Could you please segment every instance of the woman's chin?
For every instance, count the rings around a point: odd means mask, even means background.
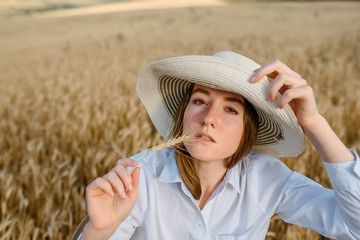
[[[202,161],[208,161],[206,162],[213,161],[221,161],[225,159],[227,159],[234,153],[228,154],[219,154],[219,150],[215,149],[211,146],[207,146],[202,144],[192,145],[186,145],[185,143],[185,147],[189,153],[191,157],[197,160]]]
[[[220,156],[213,155],[215,154],[210,154],[207,152],[201,151],[203,152],[191,152],[189,151],[190,156],[195,159],[199,161],[205,162],[220,161],[225,161],[223,160],[228,158]]]

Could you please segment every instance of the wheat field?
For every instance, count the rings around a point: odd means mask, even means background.
[[[117,159],[127,157],[161,142],[161,138],[152,125],[134,90],[135,79],[140,70],[152,61],[168,57],[191,54],[212,54],[218,51],[227,50],[238,52],[263,64],[274,59],[279,59],[301,74],[314,89],[319,109],[346,145],[360,150],[360,30],[360,4],[356,2],[306,3],[246,3],[217,7],[205,7],[140,11],[61,18],[39,18],[32,16],[0,17],[0,238],[5,240],[12,239],[69,239],[86,212],[85,187],[95,178],[104,174],[114,166]],[[313,147],[308,144],[304,153],[297,158],[283,158],[284,162],[291,168],[310,177],[326,187],[331,187],[325,171]],[[285,223],[274,215],[266,239],[325,239],[315,232]]]

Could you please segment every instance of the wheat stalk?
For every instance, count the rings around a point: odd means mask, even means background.
[[[142,156],[142,157],[139,161],[136,167],[132,169],[131,173],[130,174],[134,173],[133,172],[139,165],[146,156],[151,153],[157,151],[161,150],[167,147],[173,146],[177,144],[188,142],[192,142],[194,139],[193,137],[185,135],[183,135],[181,136],[176,138],[172,138],[162,143],[151,148],[152,149]]]

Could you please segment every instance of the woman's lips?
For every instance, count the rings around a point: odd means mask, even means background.
[[[216,142],[212,137],[212,136],[206,133],[202,132],[195,134],[195,138],[201,141],[210,142],[215,143]]]

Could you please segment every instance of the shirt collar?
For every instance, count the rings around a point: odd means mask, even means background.
[[[232,186],[239,194],[240,192],[240,179],[241,173],[242,161],[239,161],[234,167],[228,170],[223,180],[224,184],[228,184]]]
[[[165,182],[169,183],[182,182],[182,179],[177,166],[175,158],[174,150],[175,149],[171,148],[166,160],[163,168],[159,176],[159,181]]]
[[[159,181],[170,183],[181,182],[183,182],[182,178],[178,169],[175,158],[175,153],[174,149],[171,149],[170,153],[168,155],[163,168],[159,176]],[[225,185],[230,184],[239,194],[240,192],[240,179],[242,164],[242,160],[232,168],[228,170],[225,176],[221,185]]]

